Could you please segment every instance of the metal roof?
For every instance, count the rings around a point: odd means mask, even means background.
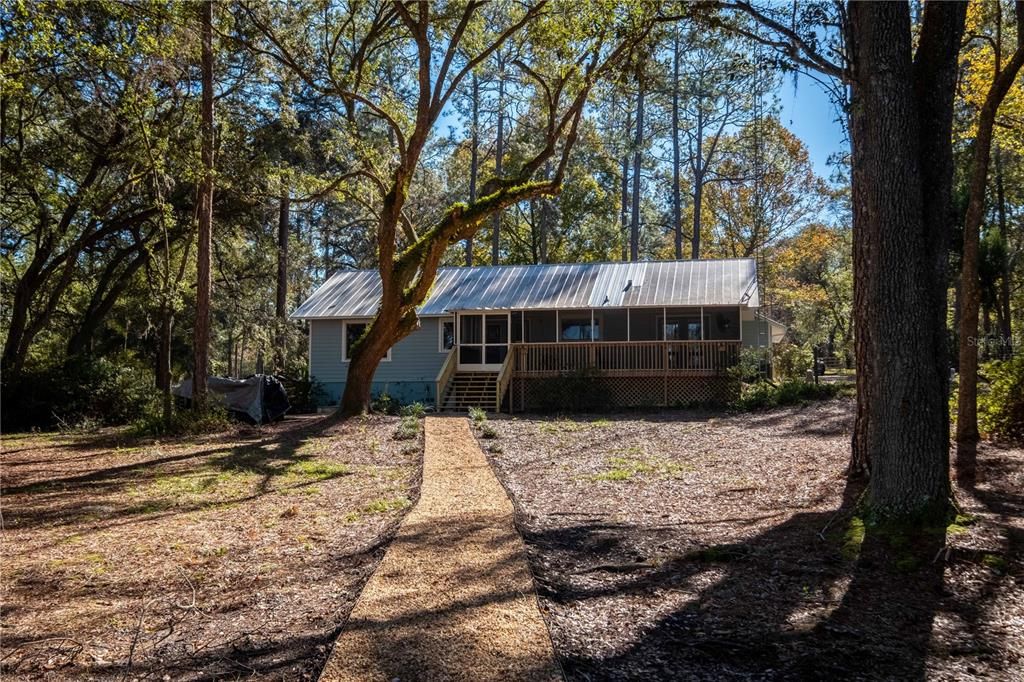
[[[704,260],[458,267],[440,268],[431,294],[417,312],[423,316],[435,316],[463,310],[555,309],[583,309],[609,307],[729,305],[759,307],[756,265],[753,259]],[[350,270],[335,273],[290,316],[295,319],[349,318],[372,317],[377,311],[381,293],[379,274],[376,270]]]

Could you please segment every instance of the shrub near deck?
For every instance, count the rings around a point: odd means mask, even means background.
[[[843,497],[854,403],[842,400],[813,403],[806,407],[736,415],[677,411],[658,415],[491,418],[504,449],[488,456],[514,499],[557,653],[571,680],[752,678],[757,679],[1015,679],[1024,661],[1024,561],[1019,541],[1024,535],[1020,492],[1024,487],[1024,451],[983,448],[979,467],[990,476],[975,494],[957,493],[966,518],[974,519],[916,540],[856,519],[853,496]],[[944,541],[950,549],[933,561]]]
[[[299,418],[259,430],[248,428],[198,439],[130,442],[111,432],[104,436],[29,436],[4,438],[4,584],[3,679],[34,678],[50,673],[63,678],[217,678],[296,679],[315,676],[323,664],[337,626],[343,622],[365,580],[372,573],[395,527],[416,496],[423,437],[397,442],[391,437],[399,419],[374,417],[327,428],[325,419]]]

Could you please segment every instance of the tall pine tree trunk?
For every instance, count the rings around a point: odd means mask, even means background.
[[[705,162],[703,158],[704,127],[703,110],[698,101],[697,120],[695,131],[695,148],[696,157],[693,164],[694,176],[693,209],[694,213],[692,225],[691,246],[691,259],[699,259],[701,251],[701,226],[703,199],[703,192],[705,181]]]
[[[1009,251],[1009,240],[1007,232],[1007,217],[1003,171],[1002,151],[997,146],[995,155],[997,213],[1000,237],[1003,246],[1002,259],[1000,266],[1000,279],[999,300],[1001,324],[1000,333],[1002,337],[1000,345],[1000,358],[1007,359],[1012,358],[1013,350],[1011,300],[1012,261]]]
[[[504,109],[504,97],[505,87],[503,69],[503,63],[499,58],[498,89],[497,132],[495,158],[495,177],[501,177],[503,172],[504,140],[504,126],[505,122]],[[500,265],[501,211],[495,213],[492,219],[492,246],[491,265]]]
[[[632,178],[632,202],[630,226],[630,261],[639,261],[640,223],[640,199],[642,152],[644,129],[644,120],[645,80],[641,65],[638,75],[638,88],[636,118],[636,130],[634,142]]]
[[[279,199],[279,214],[277,238],[277,270],[275,314],[278,331],[274,352],[274,359],[275,371],[279,373],[284,371],[287,351],[287,335],[286,331],[287,323],[288,265],[290,209],[290,195],[286,190]]]
[[[673,154],[672,181],[672,224],[674,235],[675,259],[683,259],[683,238],[682,225],[680,161],[679,116],[680,41],[679,23],[677,21],[673,43],[673,80],[671,122],[672,148]]]
[[[472,110],[471,131],[471,159],[469,193],[469,199],[471,203],[476,200],[477,186],[479,170],[479,82],[478,75],[474,72],[472,76],[472,99],[471,106]],[[469,236],[465,242],[465,265],[470,268],[473,264],[473,237]]]
[[[213,191],[214,143],[212,21],[212,0],[207,0],[200,5],[201,23],[201,70],[202,74],[201,119],[202,136],[201,147],[203,174],[199,191],[196,311],[194,335],[193,390],[193,404],[200,409],[205,408],[207,399],[207,378],[209,371],[211,276],[211,247]]]

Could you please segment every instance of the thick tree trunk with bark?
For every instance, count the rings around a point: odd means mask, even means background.
[[[696,157],[693,166],[694,175],[693,206],[693,216],[691,242],[691,259],[699,259],[701,250],[701,225],[706,163],[703,158],[704,129],[703,110],[698,107],[697,121],[695,136]]]
[[[201,55],[202,87],[201,110],[203,176],[199,190],[196,311],[194,335],[193,390],[193,404],[201,410],[206,405],[209,364],[211,279],[211,240],[212,228],[214,145],[213,94],[212,11],[212,0],[207,0],[200,5],[202,50]]]
[[[870,465],[869,505],[878,517],[914,517],[945,512],[949,495],[948,460],[947,364],[944,339],[945,253],[951,218],[952,153],[950,139],[956,60],[966,12],[961,4],[927,4],[916,58],[912,58],[910,13],[907,3],[850,3],[849,8],[852,56],[850,127],[852,141],[856,344],[859,395],[852,466],[854,473]]]

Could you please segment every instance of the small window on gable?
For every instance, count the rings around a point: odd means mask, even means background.
[[[455,346],[455,323],[453,319],[447,320],[441,320],[439,328],[439,352],[448,352]]]
[[[350,350],[358,340],[365,332],[369,325],[369,321],[345,321],[343,324],[343,361],[348,363],[351,359],[351,355]],[[391,361],[391,350],[390,347],[383,361]]]

